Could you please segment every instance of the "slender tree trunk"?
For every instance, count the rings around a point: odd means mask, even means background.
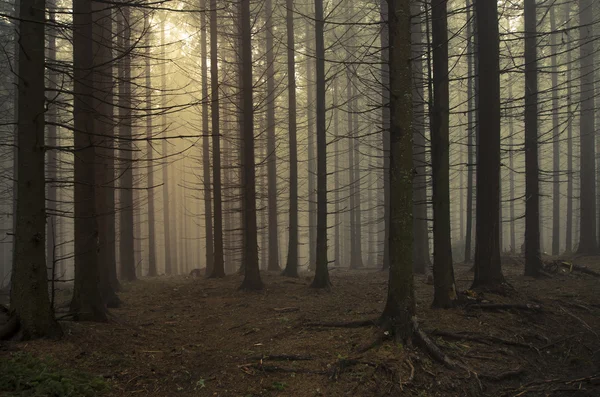
[[[467,175],[466,233],[465,236],[465,244],[464,263],[471,263],[472,244],[473,210],[473,197],[475,193],[475,189],[473,185],[474,179],[474,164],[475,166],[473,136],[475,130],[473,124],[473,114],[475,110],[473,103],[474,98],[473,85],[474,76],[473,71],[473,63],[472,59],[475,55],[475,47],[473,44],[473,31],[472,26],[474,26],[473,18],[471,13],[472,5],[471,0],[466,0],[467,14],[467,61],[468,65],[467,88],[467,102],[468,106],[467,115],[467,131],[468,139],[467,148],[468,152],[467,157],[468,168]]]
[[[509,144],[510,148],[509,155],[509,169],[510,176],[509,180],[510,188],[510,205],[509,209],[510,213],[510,251],[513,256],[516,252],[516,243],[515,220],[516,222],[515,213],[515,188],[514,155],[514,126],[513,115],[511,114],[508,121],[509,133]],[[512,85],[508,84],[508,93],[509,101],[513,102]]]
[[[95,184],[89,182],[95,180],[96,145],[97,141],[91,133],[94,128],[94,99],[93,40],[92,32],[93,26],[91,0],[81,0],[73,3],[73,58],[74,80],[73,84],[74,98],[73,106],[74,128],[74,148],[78,154],[74,159],[74,200],[75,272],[73,298],[71,304],[71,310],[76,320],[107,321],[106,310],[99,286],[98,226],[96,215]]]
[[[306,24],[306,51],[307,55],[306,64],[306,85],[307,105],[306,110],[307,114],[308,156],[308,218],[309,222],[308,229],[309,240],[308,244],[309,254],[309,269],[314,270],[316,265],[317,257],[317,212],[316,175],[317,171],[315,165],[315,145],[314,141],[315,137],[314,114],[315,87],[313,82],[314,70],[314,61],[312,58],[312,51],[314,43],[314,33],[310,23],[307,19]],[[311,15],[312,7],[308,1],[307,6],[307,15]]]
[[[329,278],[327,252],[327,196],[326,129],[325,77],[325,62],[324,29],[325,22],[323,8],[323,0],[315,0],[315,47],[316,51],[315,55],[316,59],[316,122],[317,170],[317,227],[316,264],[315,277],[310,287],[317,288],[329,288],[331,284]]]
[[[105,303],[109,307],[117,307],[121,303],[115,292],[119,285],[116,279],[116,256],[114,176],[114,140],[113,91],[112,44],[112,36],[111,11],[107,6],[97,2],[92,2],[94,24],[93,29],[93,52],[95,56],[94,63],[96,67],[94,90],[97,101],[94,124],[95,133],[99,136],[96,151],[97,158],[96,167],[96,205],[98,228],[98,244],[99,278],[100,290]]]
[[[475,5],[478,41],[477,55],[479,59],[478,88],[487,94],[478,98],[478,112],[479,130],[487,132],[479,137],[477,167],[476,242],[475,263],[475,275],[473,287],[496,287],[503,283],[504,279],[501,268],[499,240],[499,203],[500,155],[500,89],[498,9],[496,3],[485,0],[475,0]]]
[[[225,276],[223,253],[223,234],[221,178],[221,164],[219,120],[219,85],[218,62],[217,53],[218,49],[217,34],[217,0],[210,0],[210,38],[211,52],[210,56],[211,60],[211,109],[212,131],[213,161],[213,189],[214,211],[214,259],[213,264],[214,268],[210,277],[215,278],[220,278]]]
[[[353,85],[352,72],[348,66],[346,70],[347,82],[347,125],[348,147],[348,168],[350,212],[350,243],[351,247],[350,262],[350,269],[357,269],[363,267],[360,252],[360,241],[358,240],[357,223],[359,221],[356,215],[357,201],[357,191],[356,187],[358,183],[355,170],[356,165],[355,156],[355,134],[353,122],[353,115],[354,111],[353,106],[354,102],[353,97]]]
[[[431,138],[432,148],[433,206],[434,264],[433,268],[434,282],[434,307],[445,308],[453,306],[457,298],[452,259],[450,215],[450,152],[449,129],[450,99],[449,90],[448,47],[447,0],[431,0],[432,12],[433,80],[434,96],[432,114]]]
[[[595,255],[598,250],[596,235],[596,205],[595,196],[596,192],[595,169],[595,145],[594,118],[595,114],[594,103],[594,25],[592,5],[592,0],[579,0],[580,64],[580,104],[580,187],[580,234],[578,252],[580,254]]]
[[[333,86],[332,104],[333,114],[334,151],[334,162],[335,188],[334,200],[335,204],[334,229],[334,260],[337,266],[340,266],[342,262],[340,256],[341,252],[340,241],[340,225],[341,219],[340,212],[341,210],[339,192],[340,188],[339,141],[339,122],[338,99],[339,92],[338,79],[334,77],[332,82]]]
[[[390,218],[390,239],[389,243],[390,257],[390,269],[387,300],[381,319],[388,324],[395,337],[406,342],[411,339],[413,331],[412,320],[415,314],[415,305],[412,258],[413,252],[413,206],[412,187],[413,171],[412,148],[412,119],[411,70],[411,37],[410,2],[401,0],[389,0],[389,6],[390,106],[391,114],[390,145],[390,179],[391,183]]]
[[[383,193],[384,197],[383,202],[383,225],[383,270],[389,269],[389,242],[390,220],[390,116],[390,110],[389,103],[390,99],[389,88],[389,39],[388,16],[388,0],[381,0],[380,5],[380,10],[382,25],[380,32],[381,46],[381,61],[382,65],[381,69],[382,103],[382,135],[383,157]]]
[[[566,60],[567,108],[568,117],[567,126],[567,195],[565,235],[566,246],[565,251],[568,255],[573,252],[572,246],[573,238],[572,234],[573,224],[573,138],[573,130],[572,126],[574,117],[572,111],[572,66],[571,41],[567,39]],[[571,2],[564,2],[564,19],[566,23],[566,29],[571,29],[571,10]]]
[[[289,150],[290,158],[289,162],[290,170],[290,197],[289,220],[289,242],[287,263],[283,275],[291,277],[298,277],[298,248],[299,240],[298,231],[299,227],[298,222],[298,184],[297,123],[296,114],[297,110],[296,91],[295,51],[294,34],[294,4],[293,0],[286,0],[287,49],[288,99],[288,126]]]
[[[19,329],[21,339],[31,339],[43,337],[57,337],[61,335],[61,329],[55,319],[48,294],[48,282],[45,258],[45,232],[46,212],[45,208],[44,131],[45,94],[44,90],[45,36],[45,0],[20,0],[19,5],[19,39],[17,99],[17,172],[19,176],[17,187],[19,192],[15,215],[16,219],[11,287],[11,306],[13,327],[0,328],[0,339],[11,336]]]
[[[553,116],[552,120],[553,154],[553,208],[552,247],[552,255],[558,256],[560,252],[560,205],[561,201],[560,194],[560,149],[559,128],[558,79],[558,75],[556,49],[557,44],[555,30],[556,32],[555,6],[553,3],[550,7],[551,41],[551,62],[552,84],[552,110]]]
[[[214,269],[213,235],[211,186],[210,165],[209,128],[209,108],[208,103],[209,99],[208,90],[207,46],[207,29],[206,12],[202,12],[201,17],[201,55],[202,63],[201,67],[202,89],[202,135],[203,180],[204,198],[204,206],[206,250],[205,249],[206,257],[206,276],[210,276]],[[206,0],[200,0],[200,6],[201,10],[206,10]]]
[[[123,57],[118,66],[119,70],[119,135],[121,139],[120,156],[123,160],[123,169],[120,181],[120,238],[119,242],[120,272],[121,278],[127,281],[136,281],[136,274],[134,250],[134,219],[133,186],[133,164],[132,124],[131,77],[131,56],[130,52],[131,42],[130,11],[129,6],[123,5],[119,11],[119,16],[122,20],[122,29],[117,33],[123,36],[123,47],[118,49],[123,53]]]
[[[525,0],[524,6],[525,24],[525,154],[526,180],[526,192],[525,199],[526,203],[525,218],[526,225],[525,230],[525,275],[537,277],[541,268],[540,242],[539,189],[538,140],[538,122],[537,118],[538,106],[537,61],[537,48],[536,7],[535,0]]]
[[[414,207],[413,214],[413,234],[414,238],[413,251],[413,262],[414,272],[418,274],[425,274],[431,264],[430,257],[428,223],[427,170],[425,126],[424,116],[425,112],[424,92],[423,63],[422,59],[423,53],[423,37],[421,17],[422,9],[418,2],[413,2],[411,6],[412,24],[411,37],[412,43],[411,47],[413,64],[412,74],[413,78],[412,92],[413,104],[413,158],[416,174],[413,179],[413,203]],[[413,20],[418,17],[418,21]]]
[[[244,208],[245,224],[244,251],[245,277],[240,289],[260,290],[264,287],[261,280],[258,259],[257,227],[256,216],[256,190],[254,140],[253,86],[252,75],[252,54],[250,10],[250,0],[241,0],[242,55],[242,67],[243,123],[243,161],[242,165],[244,174]]]

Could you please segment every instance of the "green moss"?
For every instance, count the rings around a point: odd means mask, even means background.
[[[0,357],[0,394],[9,396],[44,397],[76,397],[98,396],[107,392],[109,388],[104,379],[79,371],[60,368],[50,360],[43,360],[24,353],[18,353],[7,357]]]

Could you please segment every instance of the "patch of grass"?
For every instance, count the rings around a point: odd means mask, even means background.
[[[17,353],[7,357],[0,357],[0,394],[10,396],[41,397],[90,397],[102,395],[109,390],[109,386],[102,378],[79,371],[59,368],[55,363],[50,360],[37,358],[25,353]]]
[[[272,387],[273,390],[282,391],[284,391],[287,386],[287,384],[283,382],[273,382]]]

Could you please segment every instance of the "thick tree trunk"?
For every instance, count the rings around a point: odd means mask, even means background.
[[[214,269],[213,229],[212,214],[212,195],[210,169],[209,116],[209,108],[208,103],[209,99],[208,90],[207,44],[207,23],[206,12],[202,12],[201,17],[201,55],[202,63],[201,67],[202,89],[202,135],[203,133],[202,144],[203,174],[204,204],[204,211],[205,225],[204,229],[206,244],[205,256],[206,276],[210,276]],[[201,10],[206,10],[206,0],[200,0],[200,6]],[[211,37],[211,40],[215,38]]]
[[[19,35],[17,113],[17,161],[18,175],[17,188],[19,192],[15,215],[16,221],[11,289],[11,311],[19,325],[20,339],[31,339],[45,337],[57,337],[61,335],[61,328],[55,320],[48,293],[48,282],[45,257],[45,231],[46,213],[45,209],[44,130],[45,94],[44,90],[45,36],[45,0],[21,0],[19,6]],[[13,334],[12,330],[0,330],[0,334]]]
[[[71,310],[76,320],[107,321],[106,308],[99,287],[98,224],[96,216],[95,190],[94,183],[89,183],[95,180],[95,163],[96,159],[95,148],[97,141],[91,133],[94,128],[94,91],[93,86],[95,78],[93,68],[92,6],[90,0],[81,0],[73,3],[73,29],[74,109],[74,148],[78,154],[74,159],[74,197],[75,275],[73,297],[71,304]]]
[[[596,237],[596,216],[595,143],[594,118],[595,114],[594,103],[594,23],[592,6],[593,0],[579,0],[579,28],[580,36],[579,40],[580,56],[580,128],[580,187],[580,230],[578,254],[594,255],[599,251]]]
[[[116,279],[116,256],[114,176],[114,122],[113,95],[112,40],[111,12],[109,8],[101,3],[92,2],[94,24],[93,28],[94,64],[97,65],[95,74],[94,89],[97,101],[94,125],[95,132],[99,137],[96,149],[97,161],[95,165],[96,169],[96,208],[98,227],[98,235],[99,287],[105,303],[108,307],[116,307],[121,303],[116,294],[118,283]]]
[[[433,102],[431,134],[432,154],[433,206],[434,265],[433,267],[434,285],[433,307],[445,308],[453,306],[457,298],[452,259],[450,215],[450,159],[449,122],[450,106],[449,85],[448,50],[447,0],[431,0],[432,12],[433,80],[434,98]]]
[[[485,0],[475,0],[475,4],[478,44],[477,56],[479,60],[478,87],[480,91],[486,93],[478,98],[478,118],[480,131],[486,131],[479,138],[477,165],[476,243],[475,262],[475,275],[473,287],[496,287],[503,283],[504,279],[501,268],[499,240],[499,208],[500,150],[500,91],[498,7],[496,3]]]
[[[299,239],[298,232],[299,228],[298,219],[298,171],[297,124],[296,113],[297,109],[296,90],[295,52],[294,33],[294,4],[293,0],[286,0],[287,51],[288,103],[288,135],[289,140],[290,192],[289,227],[288,256],[286,266],[283,275],[291,277],[298,277],[298,251]]]
[[[214,269],[210,276],[214,278],[220,278],[225,276],[223,253],[223,233],[221,175],[221,158],[219,120],[219,86],[218,63],[217,53],[218,49],[217,18],[217,0],[210,0],[210,38],[211,52],[210,56],[211,60],[211,109],[212,131],[213,163],[213,189],[214,211],[214,259],[213,263]]]
[[[410,340],[413,332],[412,319],[415,314],[415,305],[412,258],[413,250],[413,213],[412,183],[413,175],[412,144],[412,119],[411,70],[411,32],[410,5],[408,1],[400,0],[389,0],[390,86],[390,99],[391,121],[390,138],[391,142],[390,159],[391,202],[390,209],[390,268],[387,301],[381,319],[389,325],[396,338],[406,341]]]
[[[120,195],[119,203],[120,225],[119,253],[120,263],[120,277],[128,282],[136,280],[136,274],[134,248],[134,215],[133,192],[133,168],[132,121],[131,74],[131,56],[130,51],[131,43],[130,8],[125,4],[118,12],[122,23],[122,29],[116,33],[123,36],[122,41],[123,46],[119,50],[124,55],[118,65],[119,73],[119,135],[121,140],[120,145],[120,156],[123,161],[124,170],[121,170],[120,187],[119,191]]]
[[[324,18],[323,5],[323,0],[315,0],[315,30],[316,84],[316,117],[317,175],[317,229],[316,262],[315,277],[310,287],[317,288],[329,288],[331,284],[329,278],[327,252],[327,194],[326,125],[325,80]]]
[[[241,0],[242,56],[243,129],[243,161],[242,165],[244,174],[244,209],[245,223],[244,251],[245,277],[240,289],[259,290],[263,288],[263,284],[261,280],[258,259],[257,227],[256,216],[256,192],[254,138],[253,88],[252,73],[252,54],[250,10],[250,0]]]

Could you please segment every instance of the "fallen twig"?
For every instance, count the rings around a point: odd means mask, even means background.
[[[597,333],[583,320],[577,316],[571,313],[559,305],[559,308],[568,315],[579,321],[587,330],[594,334],[597,338],[599,337]]]

